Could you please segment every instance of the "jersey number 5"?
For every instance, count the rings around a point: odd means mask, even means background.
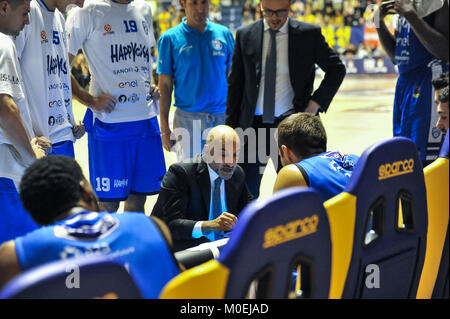
[[[134,32],[138,32],[137,27],[136,21],[132,20],[124,20],[123,22],[125,25],[126,33]]]
[[[60,44],[60,40],[58,31],[53,31],[53,44],[59,45]]]

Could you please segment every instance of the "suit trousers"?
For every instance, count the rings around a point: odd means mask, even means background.
[[[274,123],[263,123],[262,116],[254,116],[253,122],[251,128],[257,138],[250,138],[247,133],[244,145],[244,153],[243,160],[240,164],[246,175],[246,182],[250,192],[254,197],[255,199],[259,197],[261,180],[270,158],[271,159],[277,174],[282,166],[278,151],[278,146],[276,138],[276,130],[281,121],[295,112],[291,110],[274,119]]]

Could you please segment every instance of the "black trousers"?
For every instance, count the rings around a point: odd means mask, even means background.
[[[251,127],[255,133],[256,138],[246,138],[244,142],[244,149],[243,160],[239,163],[245,172],[247,185],[249,190],[255,198],[259,197],[261,180],[265,169],[268,163],[271,158],[277,173],[282,167],[278,151],[278,146],[276,138],[276,130],[281,121],[290,115],[294,113],[294,109],[283,114],[279,117],[275,119],[274,123],[263,123],[262,116],[255,116]]]

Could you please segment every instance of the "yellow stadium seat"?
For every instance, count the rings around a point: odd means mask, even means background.
[[[427,246],[425,261],[417,294],[417,298],[421,299],[438,298],[449,298],[448,276],[449,272],[448,259],[448,235],[449,213],[449,170],[448,147],[448,132],[443,145],[440,157],[424,169],[424,173],[427,192],[428,214],[428,223]]]

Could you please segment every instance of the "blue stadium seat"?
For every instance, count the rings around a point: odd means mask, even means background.
[[[166,285],[160,297],[166,299],[203,299],[239,298],[249,297],[248,293],[252,286],[257,288],[253,298],[328,298],[329,292],[331,264],[331,251],[330,230],[326,214],[319,195],[310,188],[292,188],[275,193],[271,198],[249,204],[241,214],[228,242],[223,248],[218,259],[207,262],[183,272]]]
[[[424,174],[427,191],[428,213],[428,227],[427,248],[424,267],[421,278],[417,298],[424,299],[434,298],[439,299],[443,298],[448,300],[449,296],[449,240],[448,236],[449,212],[449,136],[448,131],[441,150],[439,158],[424,168]]]
[[[0,293],[0,299],[117,299],[142,299],[141,294],[130,275],[127,271],[124,266],[103,255],[99,256],[93,256],[56,261],[31,269],[21,274],[9,282]]]
[[[415,144],[410,140],[401,136],[376,144],[365,151],[360,158],[343,193],[325,202],[331,229],[333,248],[333,257],[332,280],[330,292],[330,298],[416,298],[420,277],[424,263],[427,237],[427,199],[422,165]]]

